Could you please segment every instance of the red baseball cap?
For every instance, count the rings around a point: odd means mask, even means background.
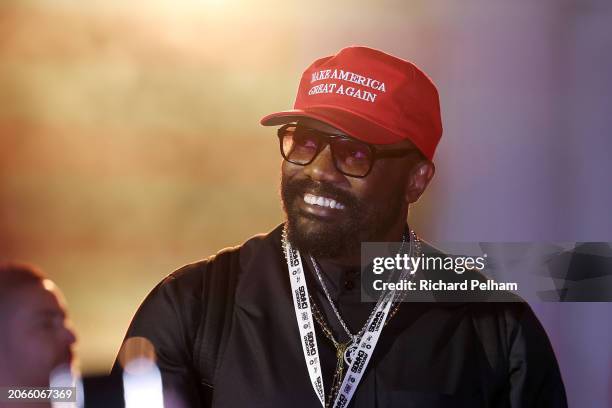
[[[431,161],[442,134],[441,118],[438,91],[431,79],[413,63],[368,47],[348,47],[341,50],[335,55],[318,59],[305,70],[301,79],[293,109],[270,114],[260,119],[263,126],[279,125],[296,121],[305,117],[324,122],[355,138],[371,144],[391,144],[408,139]]]

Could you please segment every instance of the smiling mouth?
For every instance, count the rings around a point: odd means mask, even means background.
[[[345,206],[333,199],[327,197],[315,195],[309,193],[305,193],[303,197],[304,202],[310,205],[326,208],[334,209],[339,210],[344,210]]]

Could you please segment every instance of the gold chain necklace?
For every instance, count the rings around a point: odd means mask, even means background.
[[[309,295],[310,303],[314,319],[320,327],[322,332],[327,339],[331,341],[336,351],[336,356],[337,360],[332,381],[332,386],[329,393],[325,399],[325,408],[331,407],[333,398],[337,393],[343,380],[345,357],[345,353],[353,341],[353,338],[344,343],[338,342],[334,337],[332,331],[325,321],[325,319],[311,295]],[[395,315],[398,311],[401,304],[407,293],[404,291],[395,302],[386,320],[383,325],[383,329]],[[420,240],[416,234],[410,230],[413,239],[416,246],[416,257],[420,256],[421,250]],[[285,225],[283,229],[282,240],[282,244],[283,250],[288,239]]]
[[[311,295],[309,298],[314,318],[326,338],[331,341],[336,351],[337,362],[332,381],[332,385],[330,392],[326,398],[326,407],[330,407],[333,400],[343,380],[344,368],[344,355],[348,346],[351,344],[351,340],[343,343],[340,342],[335,339],[331,330],[327,324],[322,314]],[[400,299],[395,303],[383,326],[384,328],[392,318],[398,311],[402,301]]]

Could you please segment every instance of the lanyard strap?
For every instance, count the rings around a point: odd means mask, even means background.
[[[302,261],[299,251],[291,246],[288,240],[284,240],[284,247],[290,280],[295,313],[305,360],[312,386],[321,404],[325,408],[325,397],[318,348],[314,328],[313,319]],[[389,291],[378,301],[375,311],[368,322],[366,331],[362,337],[351,364],[344,378],[337,396],[333,404],[333,408],[342,408],[347,406],[362,378],[378,340],[393,301],[394,293]]]
[[[309,296],[303,269],[302,261],[299,252],[295,249],[293,249],[287,240],[284,247],[288,267],[295,313],[300,335],[300,339],[310,379],[314,390],[322,406],[325,407],[324,400],[324,392],[323,381],[316,337],[314,327],[311,307],[309,301]]]
[[[384,295],[383,299],[377,304],[376,311],[372,316],[368,322],[367,330],[362,337],[358,347],[353,356],[351,364],[345,376],[333,405],[334,408],[341,408],[346,407],[352,398],[355,391],[360,382],[376,346],[393,302],[394,294],[391,292]]]

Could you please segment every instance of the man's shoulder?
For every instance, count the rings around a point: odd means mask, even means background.
[[[275,229],[268,233],[255,235],[238,246],[223,248],[215,254],[208,257],[185,265],[172,272],[160,281],[149,293],[139,309],[140,315],[151,316],[157,315],[163,310],[172,310],[181,315],[183,320],[190,322],[185,326],[196,327],[203,306],[212,302],[224,302],[231,301],[242,269],[245,256],[250,257],[263,250],[266,245],[270,245],[281,234]]]
[[[240,245],[230,247],[226,247],[205,258],[185,265],[177,269],[171,273],[162,281],[162,285],[174,285],[193,288],[201,285],[206,276],[217,271],[223,273],[229,270],[235,270],[238,272],[240,262],[251,257],[265,248],[269,246],[277,244],[280,240],[282,229],[282,224],[267,232],[253,235]]]
[[[518,331],[526,330],[530,333],[536,333],[543,334],[544,332],[530,306],[522,297],[512,291],[504,290],[487,291],[473,290],[449,290],[435,293],[432,299],[439,307],[462,308],[467,311],[480,335],[486,337],[496,332],[502,334],[509,344]],[[492,280],[485,270],[474,268],[466,268],[461,274],[442,268],[434,268],[422,272],[421,278],[437,282],[454,283],[478,281],[482,284]],[[447,258],[453,256],[426,242],[423,245],[423,253],[431,257]]]
[[[425,241],[422,241],[422,254],[426,259],[421,267],[421,278],[433,282],[443,282],[453,285],[466,284],[453,290],[437,292],[436,297],[441,301],[448,301],[464,303],[474,303],[479,304],[484,303],[493,304],[498,303],[503,309],[505,304],[523,304],[527,303],[519,295],[499,285],[494,285],[495,280],[488,273],[486,269],[467,265],[464,261],[468,258],[476,259],[475,257],[461,256],[448,253]],[[522,305],[508,309],[523,309]]]

